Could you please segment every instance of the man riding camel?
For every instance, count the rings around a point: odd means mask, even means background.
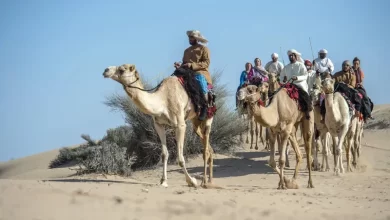
[[[326,76],[328,74],[332,75],[332,74],[334,70],[334,65],[332,61],[327,56],[328,51],[326,49],[322,49],[318,52],[319,56],[319,57],[315,59],[313,63],[314,67],[314,71],[316,71],[316,74],[321,76],[322,81]]]
[[[195,71],[195,80],[199,83],[201,91],[204,95],[206,103],[208,103],[208,84],[212,85],[212,79],[210,74],[208,70],[210,63],[210,53],[208,48],[204,45],[199,43],[206,43],[209,41],[197,30],[190,30],[186,32],[188,37],[190,46],[184,52],[182,60],[182,64],[175,62],[174,66],[176,69],[180,67],[186,69],[190,69]],[[207,113],[207,104],[206,106],[202,106],[201,111],[199,116],[199,120],[205,120]]]
[[[368,118],[373,119],[371,115],[371,113],[373,109],[373,104],[371,100],[367,95],[366,91],[363,85],[364,76],[364,72],[362,70],[360,66],[360,59],[357,57],[356,56],[353,60],[353,64],[352,68],[355,74],[356,80],[356,82],[355,89],[359,91],[359,93],[363,95],[362,105],[365,105],[366,114],[368,115]]]
[[[305,60],[304,63],[305,64],[308,75],[307,81],[309,94],[313,89],[313,87],[315,83],[317,77],[316,73],[312,68],[312,64],[310,60]]]
[[[290,62],[289,64],[285,66],[281,72],[281,79],[279,79],[285,83],[289,80],[293,80],[293,83],[303,91],[299,93],[300,104],[303,112],[305,112],[306,118],[309,119],[309,113],[312,109],[312,105],[310,97],[308,93],[308,87],[307,80],[308,74],[304,64],[305,63],[298,61],[302,59],[300,53],[294,49],[287,51]]]
[[[278,62],[278,57],[279,57],[277,53],[273,53],[271,56],[272,61],[269,61],[265,66],[265,70],[270,73],[276,73],[279,78],[281,72],[284,67],[284,66],[279,60]]]

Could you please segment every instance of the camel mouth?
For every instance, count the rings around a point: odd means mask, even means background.
[[[114,74],[111,70],[110,72],[110,68],[106,68],[103,73],[103,77],[106,78],[111,78]]]

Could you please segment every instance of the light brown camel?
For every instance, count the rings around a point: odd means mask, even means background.
[[[278,189],[297,188],[296,180],[299,168],[302,158],[296,137],[296,130],[301,123],[303,123],[303,133],[305,145],[305,149],[307,156],[307,165],[309,172],[308,188],[315,188],[312,182],[311,169],[311,153],[312,137],[314,129],[314,116],[313,111],[309,112],[310,119],[306,119],[305,113],[300,111],[295,100],[291,99],[285,89],[282,89],[275,93],[271,102],[266,108],[262,102],[260,93],[263,91],[262,84],[255,93],[250,93],[247,88],[240,89],[238,94],[240,100],[248,100],[250,109],[254,116],[255,120],[259,122],[262,126],[271,128],[270,136],[271,152],[269,164],[279,175],[280,179]],[[293,148],[296,153],[296,164],[294,174],[292,180],[288,180],[284,175],[285,162],[286,158],[286,147],[288,138],[291,141]],[[276,139],[275,134],[280,134],[282,143],[279,161],[279,167],[276,166],[275,155],[275,145]]]
[[[278,77],[277,73],[269,72],[268,75],[269,79],[268,83],[269,87],[269,93],[272,94],[276,92],[280,87],[280,85],[278,81],[277,82],[277,77]],[[285,166],[288,167],[290,167],[289,161],[289,157],[288,157],[290,150],[290,143],[291,145],[290,139],[288,139],[286,149],[286,162]],[[281,138],[279,134],[273,134],[276,135],[276,139],[278,144],[278,148],[279,154],[281,151]],[[266,138],[268,138],[267,142],[268,142],[267,144],[269,145],[269,137],[270,128],[266,128],[266,134],[268,137],[266,136]],[[266,104],[267,106],[269,101],[270,100],[267,100],[268,101]],[[265,87],[268,84],[264,84]],[[267,93],[267,98],[269,98],[268,95]],[[265,89],[264,87],[263,91]]]
[[[320,98],[322,93],[320,84],[315,84],[313,89],[311,90],[310,95],[312,99],[313,104],[314,116],[315,128],[319,133],[319,137],[317,141],[314,133],[313,142],[313,159],[314,157],[313,166],[313,170],[315,171],[319,170],[318,153],[319,148],[322,146],[322,156],[321,171],[328,171],[330,170],[328,158],[330,154],[329,149],[329,138],[331,138],[330,134],[325,124],[320,121],[322,117],[320,111]],[[326,168],[325,166],[326,163]]]
[[[239,117],[247,123],[247,129],[245,130],[246,134],[246,143],[249,144],[250,125],[250,124],[248,116],[248,109],[243,106],[245,101],[239,100],[237,102],[237,112]],[[244,142],[243,137],[243,133],[241,133],[240,136],[240,142],[242,143]]]
[[[255,149],[258,150],[258,139],[259,135],[262,142],[264,145],[264,140],[262,134],[262,126],[261,126],[256,122],[251,114],[248,110],[248,108],[245,108],[244,110],[243,105],[244,101],[242,100],[238,100],[238,104],[239,104],[237,108],[239,112],[239,115],[241,115],[242,119],[246,121],[248,124],[248,133],[250,134],[251,138],[250,145],[250,149],[253,149],[253,143],[255,143]],[[247,134],[247,138],[246,143],[249,143],[248,136]],[[242,133],[240,137],[241,143],[242,141]],[[254,138],[255,136],[255,141],[253,140]]]
[[[237,108],[240,109],[241,114],[247,113],[246,114],[246,120],[248,120],[249,131],[251,136],[250,149],[253,149],[253,138],[255,134],[255,149],[257,150],[259,149],[258,142],[259,135],[260,135],[260,139],[263,145],[264,145],[263,131],[263,127],[257,122],[255,121],[253,116],[251,112],[247,109],[249,108],[247,106],[244,110],[243,105],[243,103],[247,101],[244,100],[238,100],[240,107]],[[267,95],[265,92],[263,95]],[[256,88],[258,87],[254,87],[252,88]]]
[[[176,132],[176,138],[178,158],[178,162],[184,173],[187,182],[189,186],[197,187],[197,182],[195,178],[190,176],[186,168],[185,161],[183,154],[183,149],[187,120],[192,120],[194,130],[197,135],[201,138],[203,147],[204,173],[202,184],[203,187],[212,187],[213,173],[213,150],[209,143],[209,139],[213,118],[210,118],[203,121],[199,121],[193,105],[186,92],[176,76],[172,76],[164,79],[156,91],[152,92],[145,91],[138,72],[134,64],[124,64],[120,66],[111,66],[105,69],[103,76],[106,78],[110,78],[122,84],[127,94],[140,111],[152,117],[154,122],[155,129],[160,139],[162,146],[162,151],[163,171],[160,184],[165,187],[168,187],[167,178],[167,163],[169,155],[166,144],[166,136],[165,125],[175,128]],[[207,183],[207,162],[209,167],[209,179]]]
[[[351,163],[350,158],[350,151],[352,150],[352,155],[356,155],[354,152],[356,148],[351,148],[354,144],[355,138],[357,137],[356,132],[357,125],[359,120],[355,116],[355,112],[350,113],[348,104],[344,97],[338,92],[334,92],[334,88],[335,80],[331,78],[325,78],[322,82],[322,89],[325,93],[325,108],[326,106],[325,123],[327,128],[331,135],[332,135],[333,143],[334,153],[335,170],[334,171],[337,176],[341,173],[339,172],[344,173],[344,169],[343,165],[342,154],[343,143],[346,138],[346,146],[347,168],[348,171],[352,171]]]

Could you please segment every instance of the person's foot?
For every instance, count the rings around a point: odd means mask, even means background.
[[[201,121],[205,120],[207,115],[207,107],[202,107],[200,114],[198,119]]]

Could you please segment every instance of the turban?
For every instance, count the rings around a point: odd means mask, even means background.
[[[312,66],[312,64],[310,60],[305,60],[304,63],[306,66]]]
[[[321,54],[322,53],[327,54],[329,52],[325,49],[322,49],[317,53]]]
[[[278,54],[276,53],[272,53],[271,58],[278,58]]]
[[[196,30],[190,30],[186,32],[188,37],[193,37],[197,40],[202,43],[207,43],[208,41],[205,37],[201,35],[200,31]]]

